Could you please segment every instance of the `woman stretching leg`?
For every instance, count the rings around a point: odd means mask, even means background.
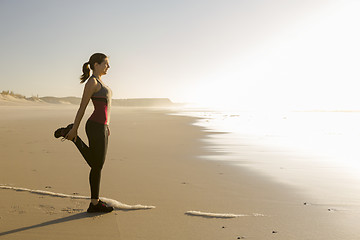
[[[58,129],[55,133],[55,137],[63,137],[74,142],[76,146],[91,168],[89,178],[91,193],[91,202],[87,211],[90,212],[110,212],[114,209],[108,206],[99,199],[99,195],[101,172],[103,165],[105,161],[108,143],[110,114],[111,98],[112,94],[111,89],[104,84],[101,79],[101,76],[106,74],[108,69],[110,68],[107,56],[101,53],[95,53],[90,58],[90,60],[83,65],[83,74],[80,79],[82,84],[86,81],[82,98],[79,109],[77,112],[74,123],[69,125],[65,128]],[[86,132],[89,142],[89,147],[77,135],[78,128],[90,99],[91,99],[94,105],[94,111],[86,123]],[[90,77],[90,69],[93,69],[93,75]]]

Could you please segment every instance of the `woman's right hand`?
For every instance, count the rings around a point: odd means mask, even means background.
[[[72,128],[65,137],[65,138],[69,140],[73,140],[75,142],[77,138],[77,130],[73,128]]]

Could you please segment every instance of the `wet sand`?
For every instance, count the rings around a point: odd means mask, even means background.
[[[199,127],[191,125],[196,119],[188,117],[167,115],[171,110],[117,107],[112,109],[108,155],[102,172],[101,196],[131,205],[138,204],[153,206],[157,208],[144,210],[125,210],[117,209],[111,213],[97,215],[85,213],[90,200],[65,198],[8,189],[0,189],[0,239],[137,239],[275,239],[357,239],[360,233],[356,226],[358,216],[339,210],[331,210],[333,206],[312,204],[311,198],[288,186],[273,182],[271,178],[265,177],[245,168],[233,167],[230,162],[222,161],[222,155],[211,151],[211,146],[206,146],[202,139],[213,133],[205,132]],[[77,106],[64,106],[41,105],[37,106],[0,106],[0,150],[1,154],[0,185],[39,190],[77,196],[89,196],[88,176],[89,168],[74,145],[68,141],[63,142],[53,137],[54,130],[73,121],[77,110]],[[225,215],[201,216],[187,214],[188,211],[199,211],[204,213],[229,214],[240,215],[233,218],[225,218]],[[85,115],[79,130],[79,136],[86,140],[84,124],[91,111],[91,106]],[[205,155],[212,155],[213,162],[200,157]]]

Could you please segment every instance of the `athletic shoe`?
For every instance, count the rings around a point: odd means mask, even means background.
[[[69,124],[66,128],[61,128],[57,129],[54,133],[54,137],[57,138],[61,137],[65,137],[72,128],[73,126],[73,124]]]
[[[88,209],[87,210],[88,213],[105,212],[106,213],[110,212],[114,210],[114,208],[106,205],[106,203],[101,201],[100,199],[98,203],[99,204],[93,205],[91,202]]]

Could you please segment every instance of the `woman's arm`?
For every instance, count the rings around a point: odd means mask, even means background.
[[[97,82],[94,78],[90,78],[85,85],[81,102],[75,118],[73,127],[65,137],[67,139],[76,141],[78,128],[83,117],[87,106],[89,102],[91,97],[96,90],[97,86]]]

